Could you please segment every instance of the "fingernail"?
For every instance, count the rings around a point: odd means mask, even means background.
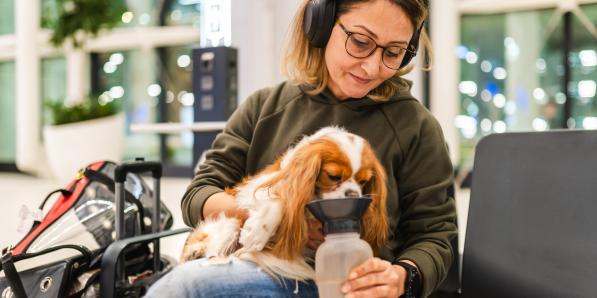
[[[345,293],[349,291],[350,290],[350,286],[349,284],[345,284],[341,289],[342,292]]]
[[[352,272],[351,274],[350,272],[349,279],[353,279],[357,277],[357,273],[356,272]]]

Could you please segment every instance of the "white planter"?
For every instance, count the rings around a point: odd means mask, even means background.
[[[116,162],[120,162],[122,157],[125,130],[124,125],[124,114],[120,113],[116,115],[86,121],[55,126],[45,126],[43,132],[45,144],[45,149],[49,165],[54,177],[63,185],[75,178],[78,170],[95,161],[102,160],[108,160]]]

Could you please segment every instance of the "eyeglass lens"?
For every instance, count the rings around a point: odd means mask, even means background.
[[[356,58],[364,58],[370,56],[378,47],[376,43],[369,37],[365,35],[357,33],[350,33],[345,46],[348,54]],[[406,51],[405,49],[398,46],[389,46],[384,49],[382,57],[382,61],[388,68],[395,69],[399,69],[402,60]]]

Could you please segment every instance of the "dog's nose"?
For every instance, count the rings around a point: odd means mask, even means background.
[[[347,190],[345,193],[345,197],[355,197],[359,196],[359,193],[357,191],[353,190]]]

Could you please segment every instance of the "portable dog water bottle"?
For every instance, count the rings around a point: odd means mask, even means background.
[[[360,238],[360,220],[371,202],[371,198],[363,197],[353,198],[327,199],[315,200],[307,204],[308,210],[322,223],[325,240],[316,251],[315,262],[315,269],[316,275],[315,279],[320,297],[327,298],[344,297],[341,288],[351,270],[373,256],[372,250],[369,244]]]

